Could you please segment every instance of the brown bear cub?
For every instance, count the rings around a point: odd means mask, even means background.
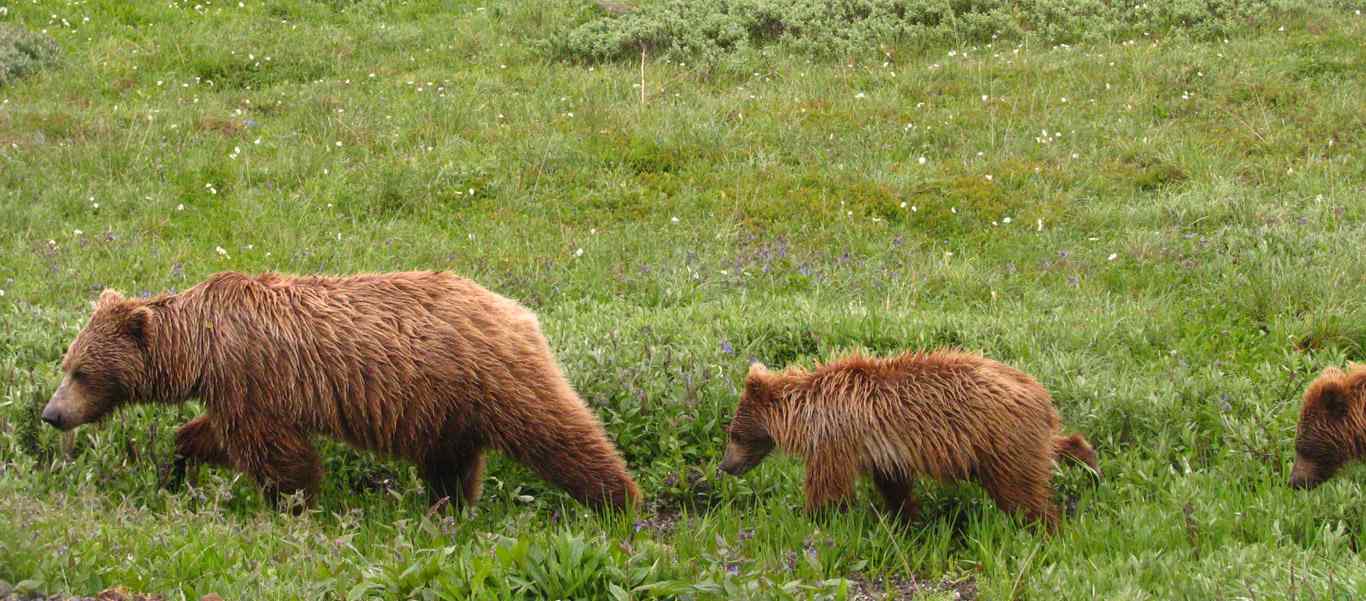
[[[1366,456],[1366,365],[1352,364],[1347,372],[1334,368],[1327,368],[1306,390],[1297,431],[1295,459],[1290,478],[1290,486],[1299,489],[1314,488],[1330,478],[1346,463]]]
[[[1053,530],[1058,520],[1050,483],[1057,456],[1066,456],[1085,463],[1099,473],[1095,451],[1081,435],[1060,436],[1060,423],[1048,392],[1028,375],[998,362],[973,354],[946,350],[880,359],[855,355],[809,371],[793,368],[773,374],[760,364],[750,366],[720,469],[738,476],[758,464],[776,446],[805,460],[806,467],[805,495],[807,511],[846,505],[853,495],[856,476],[866,472],[888,504],[908,524],[919,511],[910,487],[915,478],[925,476],[944,482],[973,479],[980,482],[1003,511],[1020,512]]]
[[[473,505],[480,495],[485,450],[491,448],[511,456],[587,505],[619,507],[636,504],[641,495],[600,423],[564,378],[533,313],[513,301],[449,273],[415,272],[340,277],[301,277],[220,273],[182,293],[135,300],[105,290],[90,320],[69,347],[61,366],[66,375],[41,417],[63,431],[99,419],[121,405],[138,402],[175,403],[201,398],[206,413],[182,426],[176,434],[177,461],[227,466],[253,476],[273,504],[285,493],[302,491],[310,503],[317,494],[322,468],[310,437],[318,434],[338,438],[354,446],[416,462],[434,498]]]

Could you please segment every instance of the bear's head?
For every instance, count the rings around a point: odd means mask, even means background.
[[[774,448],[775,442],[769,428],[770,420],[778,403],[778,399],[773,388],[774,380],[777,376],[770,374],[762,364],[754,363],[750,367],[736,413],[728,429],[728,440],[720,466],[721,470],[733,475],[741,475],[759,464]]]
[[[126,299],[116,291],[105,290],[100,296],[91,319],[70,345],[62,362],[63,380],[41,414],[44,421],[61,430],[67,430],[102,418],[119,405],[135,400],[150,371],[147,334],[154,313],[142,301]]]
[[[1299,489],[1307,489],[1315,487],[1333,476],[1343,464],[1358,457],[1362,449],[1363,427],[1363,402],[1366,395],[1366,378],[1349,376],[1337,368],[1328,368],[1310,385],[1305,394],[1297,431],[1294,462],[1290,478],[1290,486]]]

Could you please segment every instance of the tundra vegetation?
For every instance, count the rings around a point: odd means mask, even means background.
[[[1364,472],[1357,466],[1308,493],[1287,486],[1301,391],[1324,368],[1366,358],[1366,111],[1366,27],[1359,2],[1207,1],[1090,2],[709,0],[647,1],[614,15],[587,1],[335,0],[156,2],[17,0],[0,4],[0,523],[0,579],[34,593],[85,595],[116,585],[178,598],[522,598],[867,599],[914,592],[928,599],[1342,599],[1366,596]],[[620,446],[648,502],[634,515],[596,515],[505,457],[492,458],[481,503],[461,515],[430,510],[414,467],[323,442],[325,478],[318,508],[297,518],[267,509],[253,484],[225,470],[205,469],[181,492],[163,491],[176,426],[199,414],[198,405],[132,407],[64,436],[38,421],[65,349],[105,286],[135,295],[182,289],[219,270],[335,273],[448,268],[534,308],[571,381]],[[747,364],[804,365],[853,349],[882,354],[942,346],[970,348],[1030,373],[1051,392],[1064,422],[1095,444],[1106,479],[1072,468],[1054,479],[1063,516],[1052,538],[998,511],[979,486],[918,485],[922,517],[908,530],[876,510],[805,516],[798,462],[776,456],[740,479],[715,474]],[[865,482],[858,502],[878,502]]]

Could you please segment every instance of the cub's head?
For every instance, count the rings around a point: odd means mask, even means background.
[[[63,380],[42,413],[42,419],[58,429],[67,430],[102,418],[119,405],[135,400],[136,391],[140,390],[149,373],[147,333],[153,317],[152,310],[141,301],[126,299],[115,291],[106,290],[100,296],[91,319],[70,345],[62,362]]]
[[[741,475],[759,464],[774,447],[775,442],[769,429],[770,419],[778,401],[773,386],[776,376],[772,374],[760,363],[754,363],[750,367],[736,413],[728,429],[728,441],[720,466],[721,470],[733,475]]]
[[[1356,458],[1357,441],[1366,434],[1362,429],[1363,398],[1366,394],[1366,379],[1348,376],[1337,368],[1328,368],[1310,385],[1305,394],[1297,431],[1294,462],[1289,485],[1298,489],[1313,488],[1332,477],[1344,463]]]

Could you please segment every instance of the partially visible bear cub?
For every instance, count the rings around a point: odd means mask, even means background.
[[[1099,473],[1095,451],[1080,434],[1061,436],[1059,420],[1048,392],[1028,375],[998,362],[973,354],[954,351],[937,351],[880,359],[856,355],[807,371],[795,367],[774,374],[758,363],[750,367],[720,469],[737,476],[758,465],[775,446],[802,458],[806,464],[806,509],[810,511],[849,503],[858,474],[868,474],[892,510],[908,523],[919,512],[910,487],[916,477],[927,476],[943,482],[974,478],[982,484],[1003,511],[1021,513],[1053,530],[1058,518],[1050,483],[1057,455],[1067,456],[1085,463]]]
[[[1295,459],[1290,478],[1290,486],[1300,489],[1314,488],[1330,478],[1346,463],[1366,456],[1366,365],[1352,364],[1347,372],[1334,368],[1328,368],[1306,389],[1297,431]]]
[[[619,507],[635,504],[641,495],[600,423],[566,381],[531,311],[466,279],[437,271],[338,277],[299,277],[221,273],[179,294],[133,300],[105,290],[88,324],[71,344],[62,362],[65,377],[41,417],[63,431],[99,419],[119,406],[137,402],[172,403],[201,398],[206,413],[184,425],[175,435],[178,461],[225,465],[254,477],[272,503],[283,493],[301,491],[312,502],[323,470],[310,437],[326,434],[358,447],[416,462],[434,498],[473,504],[480,495],[485,449],[497,448],[588,505]]]

